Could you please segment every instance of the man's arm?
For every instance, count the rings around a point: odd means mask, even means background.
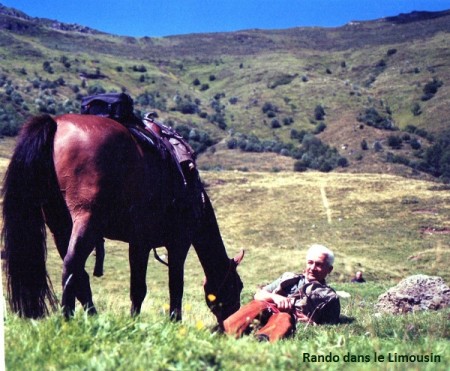
[[[274,303],[280,311],[289,311],[292,307],[292,303],[290,299],[284,296],[270,292],[264,289],[260,289],[255,293],[254,298],[255,300],[264,301],[272,303]]]

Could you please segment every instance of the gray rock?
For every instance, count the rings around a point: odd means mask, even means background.
[[[399,314],[425,310],[438,310],[450,306],[450,289],[441,277],[422,275],[413,275],[403,280],[396,286],[391,288],[385,293],[379,296],[376,308],[379,312],[395,314]]]

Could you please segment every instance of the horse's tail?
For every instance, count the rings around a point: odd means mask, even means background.
[[[48,314],[50,309],[55,309],[57,302],[46,268],[46,258],[47,252],[45,223],[42,208],[48,190],[52,180],[56,179],[53,160],[53,142],[56,129],[56,122],[48,115],[34,117],[23,126],[5,176],[2,192],[3,196],[3,226],[2,235],[5,251],[8,295],[10,304],[13,310],[23,317],[38,318]]]

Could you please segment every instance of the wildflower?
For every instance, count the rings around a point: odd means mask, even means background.
[[[209,294],[208,293],[207,298],[210,302],[214,302],[216,300],[216,296],[213,294]]]
[[[204,328],[204,324],[202,320],[198,320],[196,324],[197,331],[198,330],[202,330]]]
[[[186,335],[187,331],[188,330],[184,327],[180,327],[179,332],[178,330],[178,334],[180,337],[184,337]]]

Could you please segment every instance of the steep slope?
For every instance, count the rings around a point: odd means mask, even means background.
[[[181,129],[201,151],[215,143],[222,143],[209,152],[209,159],[227,152],[227,164],[215,157],[216,166],[241,167],[242,152],[227,150],[231,138],[239,138],[240,148],[254,151],[269,150],[294,156],[304,132],[313,133],[348,159],[347,171],[391,171],[411,175],[417,172],[391,161],[392,155],[413,161],[419,153],[410,144],[419,142],[422,149],[430,145],[429,139],[448,129],[450,81],[450,11],[433,13],[418,12],[367,22],[353,22],[340,28],[296,28],[276,31],[250,30],[228,33],[193,34],[160,38],[135,38],[110,35],[78,25],[69,25],[53,20],[32,18],[19,11],[0,6],[0,127],[3,134],[13,134],[27,116],[41,112],[58,113],[79,110],[79,103],[82,96],[104,91],[127,91],[134,97],[137,111],[157,110],[162,120]],[[392,136],[403,138],[401,149],[395,149],[388,144]],[[276,169],[279,156],[274,156],[260,161],[266,169],[268,160]],[[436,90],[427,97],[427,87]],[[407,133],[390,129],[409,129]]]

